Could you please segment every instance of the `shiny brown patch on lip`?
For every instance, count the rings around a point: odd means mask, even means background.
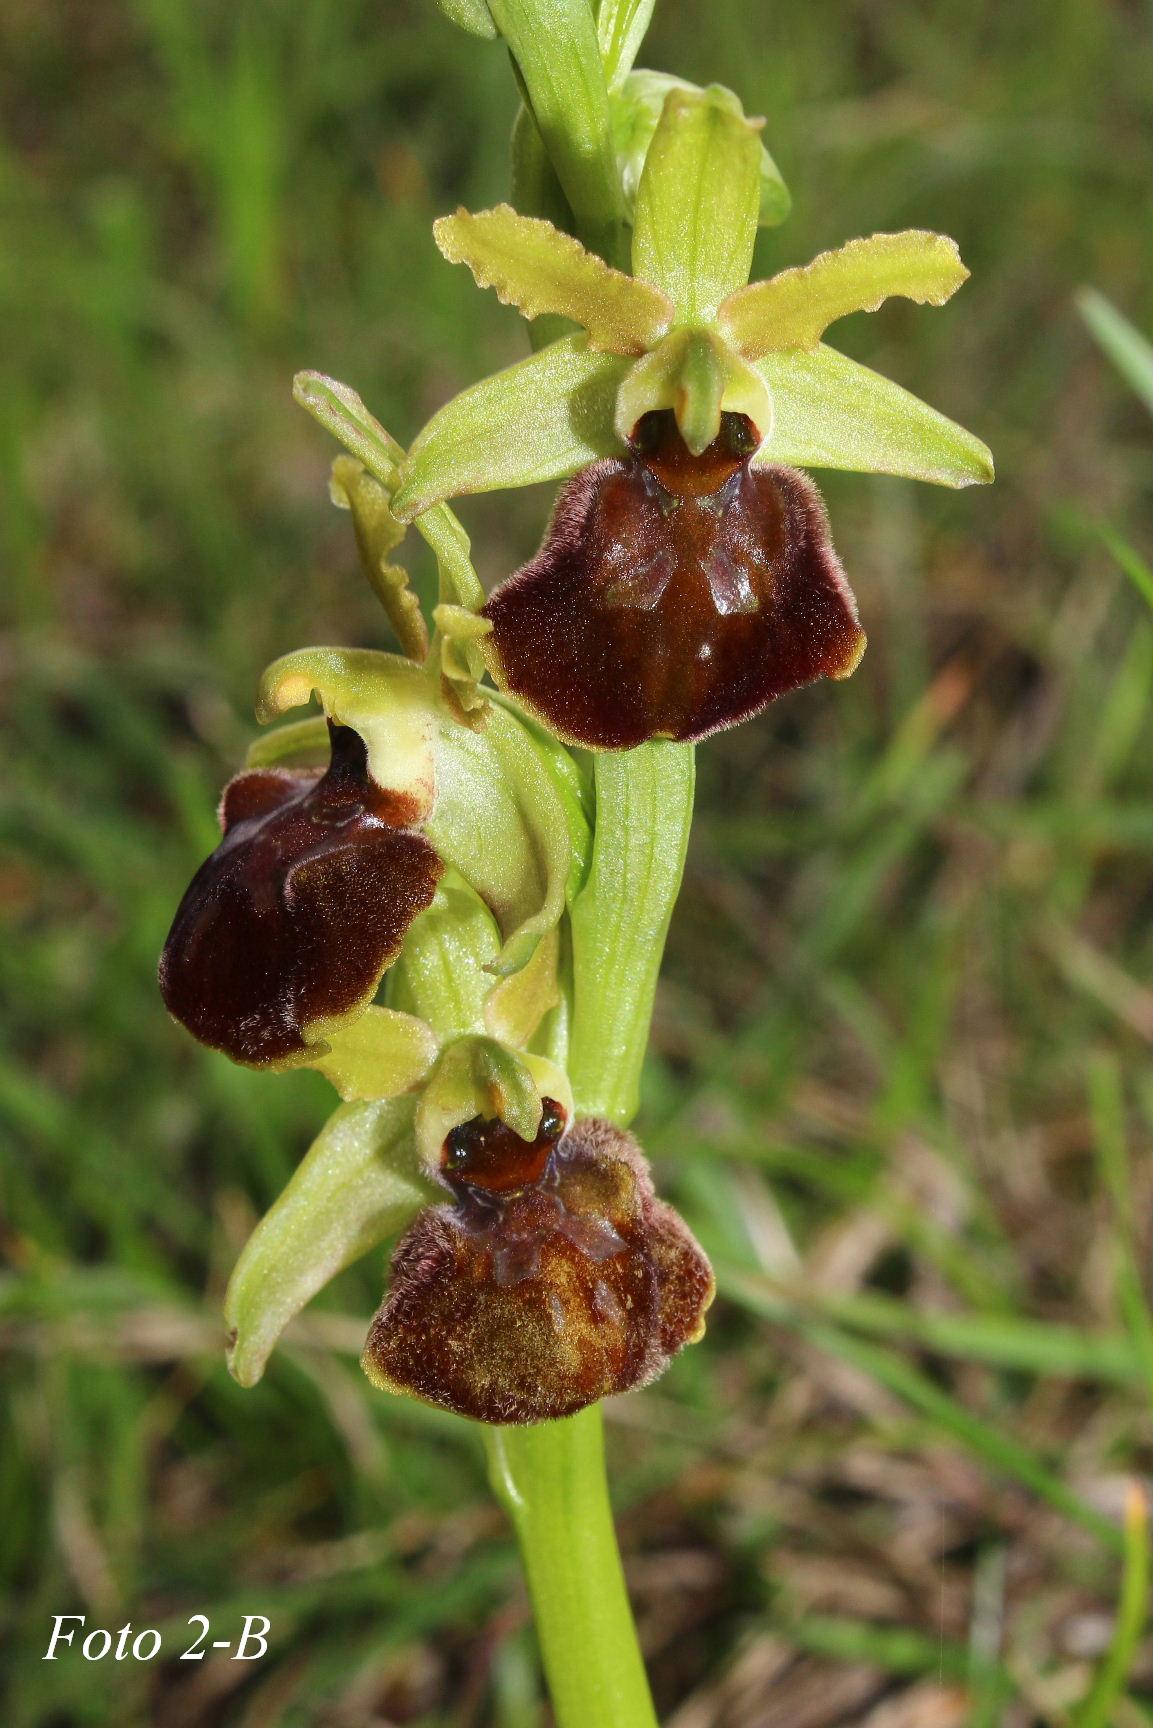
[[[373,1383],[482,1421],[497,1424],[524,1424],[563,1417],[612,1394],[647,1384],[662,1372],[675,1352],[700,1336],[714,1287],[709,1263],[676,1213],[655,1197],[646,1161],[634,1139],[605,1121],[579,1118],[548,1155],[542,1175],[528,1185],[498,1192],[449,1178],[456,1200],[421,1213],[393,1254],[390,1289],[369,1333],[362,1365]]]
[[[823,676],[847,677],[865,648],[853,597],[831,541],[823,500],[808,477],[788,468],[750,466],[755,440],[745,416],[725,414],[719,438],[698,458],[687,451],[670,410],[643,417],[630,456],[599,462],[566,483],[546,537],[538,556],[494,592],[483,611],[493,624],[490,651],[497,680],[564,739],[594,749],[626,748],[657,736],[693,741],[749,717],[780,695]]]
[[[180,904],[160,960],[160,986],[167,1008],[197,1039],[245,1064],[260,1065],[287,1060],[306,1049],[305,1027],[317,1020],[345,1014],[370,1000],[384,971],[396,957],[412,920],[430,903],[444,865],[426,840],[408,827],[421,813],[417,800],[378,787],[369,775],[364,743],[353,729],[331,726],[331,762],[326,772],[265,769],[240,773],[225,790],[220,807],[223,840],[197,873]]]
[[[565,1112],[555,1099],[542,1098],[542,1114],[537,1133],[533,1141],[526,1141],[499,1118],[476,1117],[454,1129],[447,1137],[442,1156],[442,1172],[451,1182],[494,1194],[504,1193],[536,1183],[545,1173],[548,1161],[565,1128]]]

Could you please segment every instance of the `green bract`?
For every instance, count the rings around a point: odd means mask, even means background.
[[[699,455],[716,437],[722,411],[747,415],[761,443],[754,461],[896,473],[954,487],[991,480],[993,463],[985,444],[902,391],[822,344],[827,326],[854,310],[873,310],[891,295],[942,305],[968,276],[952,240],[916,230],[861,239],[763,282],[747,283],[766,181],[759,122],[747,120],[732,94],[716,86],[702,91],[670,80],[649,137],[634,129],[628,149],[644,153],[634,195],[631,278],[543,220],[519,215],[508,206],[445,218],[435,226],[440,249],[528,317],[559,316],[581,325],[586,334],[560,337],[534,356],[465,390],[432,418],[401,463],[391,509],[399,520],[417,519],[449,496],[570,477],[602,455],[623,452],[644,413],[671,407],[689,450]],[[651,105],[653,84],[636,86]]]

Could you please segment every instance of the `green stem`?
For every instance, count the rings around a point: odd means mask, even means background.
[[[598,1405],[566,1420],[525,1427],[487,1429],[485,1435],[491,1481],[516,1529],[532,1600],[541,1649],[558,1728],[656,1728],[656,1720],[628,1600],[616,1542],[604,1468],[602,1414]]]
[[[513,58],[523,92],[574,215],[580,237],[614,263],[621,261],[623,198],[612,140],[607,85],[592,9],[587,0],[488,0],[491,15]]]
[[[656,740],[631,751],[598,755],[595,762],[596,809],[593,858],[587,882],[572,908],[574,1008],[569,1070],[579,1109],[627,1126],[637,1110],[640,1075],[649,1035],[655,990],[668,928],[682,878],[693,808],[695,768],[693,746]]]

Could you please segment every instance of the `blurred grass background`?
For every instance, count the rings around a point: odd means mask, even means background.
[[[661,995],[641,1130],[664,1183],[715,1254],[723,1290],[706,1343],[609,1416],[615,1491],[646,1650],[668,1728],[1132,1728],[1153,1722],[1153,1649],[1144,1624],[1141,1484],[1153,1466],[1151,919],[1153,618],[1138,589],[1153,543],[1150,415],[1086,333],[1073,296],[1088,283],[1153,332],[1153,89],[1147,9],[1128,0],[829,0],[822,5],[665,0],[643,62],[740,89],[792,186],[796,215],[760,247],[765,270],[874,229],[929,225],[956,235],[974,279],[942,313],[897,305],[838,327],[836,341],[981,433],[999,458],[996,489],[959,494],[833,475],[824,489],[871,640],[854,681],[805,692],[701,751],[701,814]],[[305,1148],[330,1104],[317,1077],[259,1079],[193,1047],[161,1011],[153,968],[173,907],[213,836],[216,790],[241,759],[262,664],[307,640],[379,643],[383,629],[325,485],[332,447],[289,401],[292,371],[312,365],[352,382],[402,440],[456,387],[520,354],[519,322],[434,253],[433,215],[499,198],[514,94],[502,53],[455,32],[427,1],[0,0],[0,671],[6,740],[0,786],[3,1425],[0,1443],[0,1634],[7,1728],[83,1725],[538,1728],[547,1720],[512,1549],[465,1426],[365,1392],[354,1360],[380,1286],[380,1255],[344,1276],[308,1315],[254,1393],[233,1387],[224,1369],[218,1301],[236,1251]],[[165,1628],[167,1661],[42,1663],[53,1613],[77,1611],[95,1625]],[[483,575],[495,580],[534,549],[548,497],[518,493],[466,509]],[[246,1611],[273,1619],[267,1660],[178,1662],[194,1612],[233,1638]]]

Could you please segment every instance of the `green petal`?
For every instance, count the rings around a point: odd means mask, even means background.
[[[224,1312],[230,1331],[229,1368],[240,1385],[251,1386],[261,1379],[267,1360],[286,1325],[336,1274],[391,1235],[404,1228],[419,1209],[437,1196],[421,1176],[413,1135],[414,1102],[411,1098],[344,1105],[337,1110],[245,1247],[227,1288]]]
[[[721,331],[747,359],[756,360],[772,352],[815,347],[828,325],[853,311],[874,311],[889,297],[895,295],[938,306],[944,304],[968,277],[954,240],[918,229],[853,240],[840,248],[822,254],[806,266],[789,269],[768,280],[749,284],[731,295],[720,308],[717,321]]]
[[[301,372],[294,380],[294,398],[374,476],[390,496],[397,486],[398,467],[404,459],[404,450],[368,411],[360,397],[351,388],[318,372]],[[416,525],[436,556],[440,575],[440,599],[476,610],[483,602],[483,590],[470,561],[470,542],[458,520],[446,507],[428,511]]]
[[[628,362],[590,348],[584,336],[562,338],[525,360],[465,390],[434,415],[414,443],[400,471],[400,485],[393,498],[393,511],[401,520],[411,520],[448,497],[565,479],[599,458],[621,450],[613,426],[614,400]]]
[[[550,314],[569,318],[588,330],[593,347],[620,354],[643,354],[669,327],[673,309],[670,302],[655,289],[615,269],[547,221],[520,215],[506,204],[473,215],[463,209],[434,223],[436,243],[448,261],[467,265],[480,287],[493,287],[502,303],[514,305],[528,319]]]
[[[672,300],[682,321],[711,320],[721,301],[748,280],[757,227],[760,191],[760,124],[745,118],[732,94],[717,85],[698,93],[675,87],[667,95],[637,189],[632,253],[634,274],[656,286]]]
[[[980,440],[894,383],[823,344],[816,349],[769,355],[755,366],[770,388],[775,408],[774,429],[754,459],[757,464],[776,463],[805,467],[823,467],[898,475],[956,488],[993,480],[993,456]]]
[[[391,562],[388,555],[403,541],[405,529],[392,515],[387,490],[354,458],[345,454],[334,459],[329,492],[336,506],[351,512],[360,561],[366,578],[384,608],[404,654],[419,662],[426,658],[429,645],[428,631],[419,600],[409,585],[409,573],[401,566]]]

